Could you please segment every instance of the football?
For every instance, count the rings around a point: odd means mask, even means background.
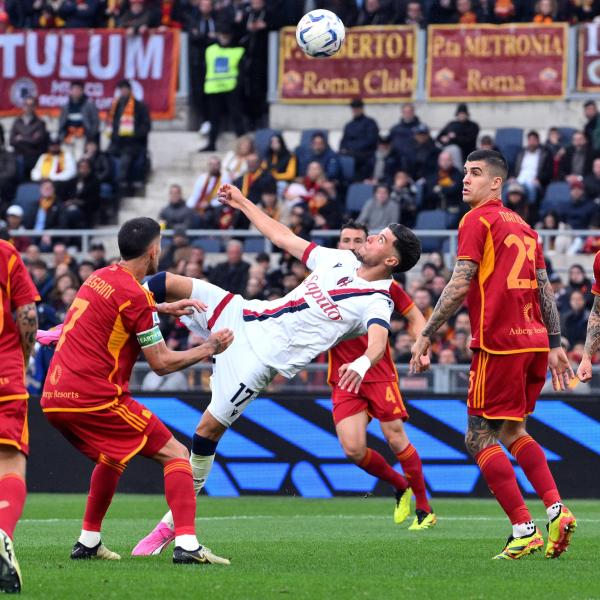
[[[297,43],[304,52],[309,56],[317,58],[329,57],[335,54],[340,50],[345,38],[345,29],[343,24],[339,17],[333,12],[322,9],[311,11],[304,15],[297,25],[296,34]]]

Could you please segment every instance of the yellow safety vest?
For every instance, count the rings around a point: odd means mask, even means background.
[[[245,51],[244,47],[223,47],[218,44],[213,44],[206,49],[205,60],[206,58],[206,75],[204,85],[204,94],[213,94],[231,92],[236,88],[237,84],[239,69],[239,64]]]

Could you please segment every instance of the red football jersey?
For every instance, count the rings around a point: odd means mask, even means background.
[[[488,353],[505,354],[549,350],[547,331],[541,315],[536,269],[546,268],[537,233],[514,212],[508,209],[498,200],[491,200],[470,211],[463,217],[458,230],[458,258],[478,263],[479,267],[470,287],[467,298],[472,334],[471,348],[480,348]]]
[[[591,290],[594,295],[600,295],[600,251],[595,256],[593,266],[594,278],[595,280]]]
[[[329,363],[328,382],[333,385],[339,382],[339,369],[343,364],[352,362],[365,353],[368,345],[368,334],[343,341],[339,343],[329,351]],[[396,368],[392,359],[389,343],[385,354],[379,362],[368,370],[363,381],[368,382],[393,382],[397,380]],[[404,315],[414,306],[412,299],[397,282],[393,281],[390,287],[390,292],[394,305],[394,310]]]
[[[152,294],[143,288],[128,270],[118,264],[96,270],[82,285],[66,315],[62,333],[48,371],[42,398],[42,407],[46,412],[53,410],[98,410],[112,404],[123,394],[129,392],[128,383],[132,368],[140,352],[140,344],[149,345],[144,341],[149,338],[158,341],[162,340],[155,327],[159,321]]]
[[[16,248],[4,240],[0,240],[0,353],[2,365],[0,369],[0,401],[27,399],[28,395],[25,385],[24,357],[20,339],[19,331],[11,313],[19,307],[40,300],[37,290]]]

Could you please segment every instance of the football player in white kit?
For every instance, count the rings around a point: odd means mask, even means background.
[[[371,235],[355,255],[352,251],[323,248],[296,236],[289,228],[266,215],[234,186],[225,183],[219,191],[219,201],[242,211],[254,226],[277,246],[304,262],[312,272],[300,285],[283,298],[271,301],[247,300],[204,281],[167,273],[155,275],[147,284],[158,302],[187,298],[198,299],[206,305],[207,311],[180,318],[192,332],[207,337],[212,329],[232,329],[235,337],[232,345],[216,358],[211,379],[211,401],[193,435],[191,461],[197,493],[202,489],[211,470],[218,442],[227,429],[278,372],[290,379],[316,357],[343,339],[368,334],[368,347],[364,354],[340,368],[340,388],[357,392],[367,370],[383,357],[388,341],[389,323],[393,305],[389,292],[392,272],[408,272],[420,258],[421,243],[412,231],[399,224],[392,224],[377,235]],[[159,554],[174,538],[173,518],[169,511],[150,534],[140,541],[132,552],[133,556]]]

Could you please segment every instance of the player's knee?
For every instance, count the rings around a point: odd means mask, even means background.
[[[349,443],[342,443],[343,450],[347,458],[351,461],[357,464],[361,462],[364,458],[366,454],[366,448],[363,444],[357,443],[347,442]]]
[[[408,438],[404,432],[393,432],[386,435],[386,438],[389,446],[394,453],[398,453],[402,451],[407,446],[409,442]]]

